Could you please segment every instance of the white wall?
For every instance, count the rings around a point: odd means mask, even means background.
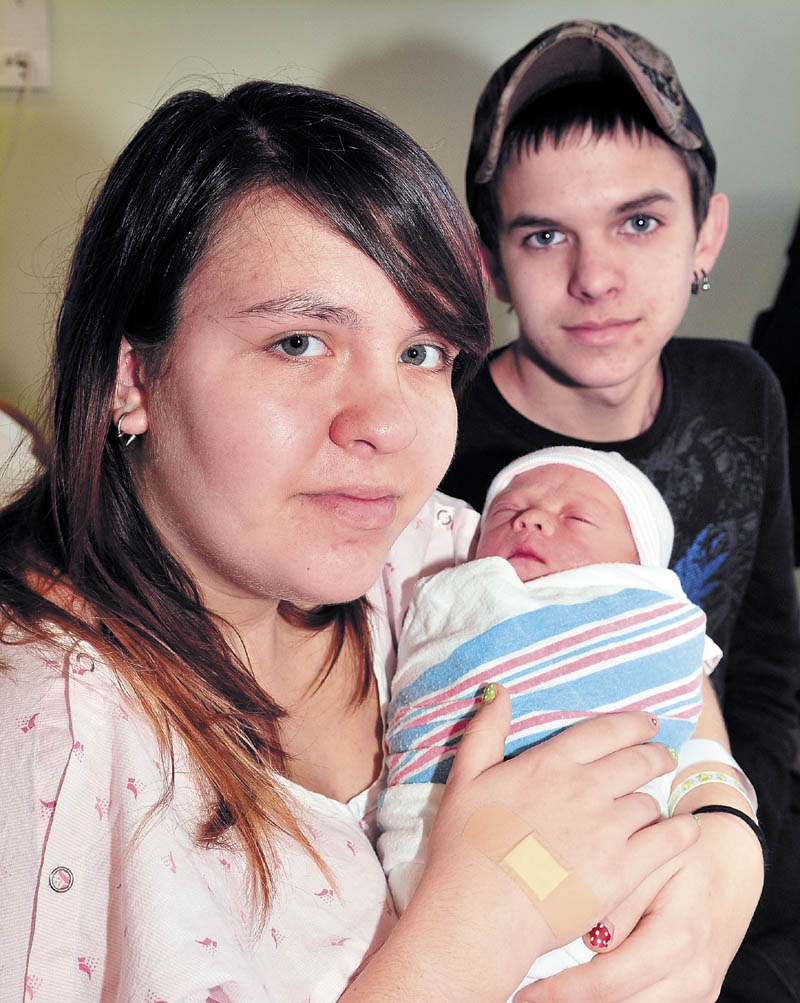
[[[687,91],[703,117],[720,162],[719,187],[731,196],[733,207],[730,237],[713,277],[713,292],[694,301],[682,332],[748,339],[754,314],[770,304],[782,272],[785,251],[800,203],[800,4],[795,0],[577,0],[570,4],[548,0],[438,0],[330,0],[326,2],[218,0],[51,0],[53,85],[49,91],[29,95],[14,156],[0,193],[0,396],[30,409],[47,360],[50,332],[69,251],[89,193],[126,140],[161,98],[188,86],[227,86],[253,76],[280,79],[338,90],[375,107],[405,127],[438,159],[460,194],[474,102],[493,68],[544,27],[570,16],[614,20],[652,38],[672,55]],[[14,93],[0,91],[0,153],[5,143],[15,101]],[[501,339],[514,330],[501,310],[494,311]]]

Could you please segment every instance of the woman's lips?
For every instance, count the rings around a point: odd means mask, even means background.
[[[367,530],[378,530],[388,528],[395,520],[397,512],[397,496],[390,493],[357,493],[346,490],[308,494],[304,495],[315,507],[356,528]]]

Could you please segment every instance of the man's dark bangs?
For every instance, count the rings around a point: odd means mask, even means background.
[[[562,87],[543,96],[525,106],[514,116],[505,133],[495,176],[499,176],[509,162],[531,152],[538,152],[543,143],[552,142],[557,149],[570,134],[589,128],[595,140],[612,135],[621,129],[625,135],[641,138],[647,133],[665,139],[649,108],[635,89],[621,82],[607,81],[583,82]],[[698,232],[706,216],[713,189],[713,181],[699,152],[684,150],[670,143],[683,161],[689,178],[695,227]],[[496,198],[492,198],[483,230],[484,239],[492,248],[498,216]]]
[[[498,166],[498,171],[511,160],[531,151],[538,152],[544,142],[552,142],[557,148],[572,131],[582,131],[588,127],[595,140],[611,135],[621,129],[626,135],[641,137],[647,132],[661,137],[661,132],[649,108],[632,88],[612,82],[581,83],[560,87],[523,107],[514,117],[506,130]]]

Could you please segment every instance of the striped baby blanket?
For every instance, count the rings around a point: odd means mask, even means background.
[[[466,563],[421,580],[417,585],[401,634],[387,727],[388,784],[446,781],[457,744],[484,685],[491,681],[504,683],[512,696],[512,722],[505,752],[508,757],[591,715],[626,710],[647,710],[660,719],[657,740],[678,749],[692,733],[701,709],[701,677],[722,657],[719,649],[705,634],[705,614],[684,595],[676,574],[666,569],[620,564],[591,565],[522,583],[508,561],[494,557]]]

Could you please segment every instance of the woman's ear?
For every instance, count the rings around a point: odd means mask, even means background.
[[[498,256],[481,243],[481,256],[484,274],[493,293],[500,301],[510,304],[511,298],[505,276]]]
[[[727,196],[721,193],[715,193],[710,200],[708,212],[699,232],[695,246],[694,261],[695,272],[710,274],[713,268],[723,244],[727,233],[729,214],[729,202]]]
[[[140,435],[147,431],[149,423],[144,391],[140,375],[140,361],[135,351],[124,336],[120,345],[112,415],[113,424],[119,429],[124,418],[124,433],[130,435]]]

